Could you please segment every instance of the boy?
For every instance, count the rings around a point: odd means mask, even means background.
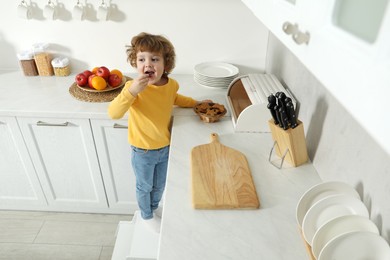
[[[132,39],[131,44],[126,51],[130,64],[137,69],[138,77],[126,83],[122,91],[109,105],[108,112],[112,119],[121,119],[127,111],[129,111],[128,126],[128,140],[132,148],[131,162],[136,178],[136,192],[138,205],[140,209],[142,218],[155,232],[160,232],[161,218],[152,212],[157,209],[165,188],[170,140],[170,123],[172,110],[174,105],[182,107],[193,107],[200,102],[177,93],[179,87],[178,82],[167,76],[175,66],[175,53],[173,45],[164,36],[141,33]]]

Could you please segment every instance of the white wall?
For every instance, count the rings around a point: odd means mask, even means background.
[[[47,42],[51,44],[51,52],[71,58],[73,70],[79,70],[104,65],[110,68],[115,68],[128,72],[134,71],[126,61],[125,45],[129,43],[132,37],[142,31],[164,35],[171,40],[177,51],[177,63],[174,73],[192,73],[194,65],[207,61],[221,61],[233,63],[239,67],[241,72],[248,72],[264,70],[265,62],[265,55],[268,33],[266,29],[240,0],[105,0],[113,5],[114,11],[109,21],[99,21],[96,17],[96,10],[102,0],[79,0],[88,6],[87,20],[79,21],[72,18],[72,9],[78,0],[54,0],[62,7],[59,19],[54,21],[46,20],[43,16],[43,9],[49,0],[25,0],[34,6],[34,19],[26,20],[18,17],[16,10],[20,1],[4,0],[0,9],[0,69],[10,70],[19,69],[16,53],[31,46],[34,42]]]
[[[310,72],[284,45],[271,34],[269,38],[269,47],[267,57],[266,71],[275,74],[286,86],[290,88],[300,103],[299,118],[304,124],[309,156],[323,181],[336,180],[343,181],[350,184],[358,190],[363,201],[370,211],[370,217],[377,225],[383,236],[390,242],[390,161],[387,153],[381,145],[377,143],[343,106]]]

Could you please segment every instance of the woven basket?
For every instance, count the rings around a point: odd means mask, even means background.
[[[213,103],[200,103],[194,107],[194,111],[199,117],[203,122],[210,123],[216,122],[225,115],[227,111],[225,107],[221,104]]]

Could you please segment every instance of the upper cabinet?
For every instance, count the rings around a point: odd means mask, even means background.
[[[377,123],[388,117],[387,112],[383,104],[387,104],[387,98],[390,93],[390,7],[389,0],[377,0],[373,1],[361,0],[262,0],[242,0],[262,22],[274,36],[278,38],[339,101],[378,142],[390,153],[390,136],[386,127],[378,127]]]
[[[336,0],[333,10],[332,18],[334,26],[344,30],[352,35],[369,43],[375,43],[379,35],[388,2],[388,0],[378,0],[374,1],[358,0],[351,1],[343,0]]]
[[[319,0],[315,1],[307,0],[265,0],[261,1],[251,0],[242,0],[266,26],[268,29],[293,50],[298,52],[300,51],[292,46],[293,41],[294,35],[301,32],[310,34],[310,39],[307,44],[315,49],[318,45],[324,48],[324,44],[331,42],[331,47],[345,47],[360,54],[367,57],[373,54],[380,56],[375,58],[382,60],[390,58],[389,52],[387,46],[390,40],[388,30],[390,26],[389,7],[388,0],[377,0],[373,1],[359,0]],[[284,26],[286,22],[296,26],[297,31],[290,30],[286,33]],[[299,45],[302,43],[294,43]]]

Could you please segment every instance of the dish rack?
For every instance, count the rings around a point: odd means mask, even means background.
[[[232,119],[235,132],[270,132],[270,129],[268,125],[268,121],[271,117],[270,111],[267,107],[268,103],[268,96],[277,92],[281,91],[291,98],[295,108],[296,108],[296,101],[291,92],[282,85],[275,75],[271,74],[249,74],[240,76],[234,79],[229,85],[227,93],[227,103],[232,115]]]

